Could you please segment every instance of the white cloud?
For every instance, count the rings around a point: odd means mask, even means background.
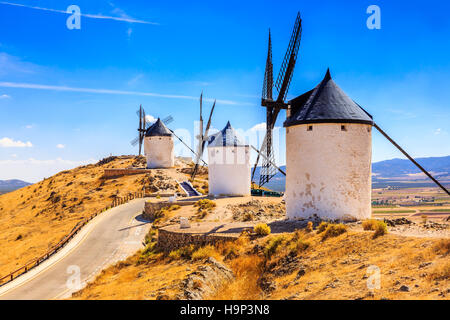
[[[266,123],[264,122],[262,123],[257,124],[250,129],[252,131],[265,131],[266,129]]]
[[[60,149],[61,149],[65,148],[65,145],[61,144],[57,144],[56,147]]]
[[[2,94],[1,96],[0,94],[0,99],[9,99],[12,97],[6,94]]]
[[[0,180],[15,179],[19,179],[30,182],[36,182],[62,171],[72,169],[79,166],[97,162],[95,159],[81,160],[65,160],[60,158],[48,160],[39,160],[32,158],[24,160],[0,160]]]
[[[82,18],[83,17],[97,19],[103,19],[119,21],[131,23],[148,24],[155,25],[159,25],[159,23],[141,20],[136,19],[131,17],[127,15],[121,10],[117,8],[117,9],[112,11],[115,13],[118,13],[120,17],[101,15],[103,14],[85,14],[81,13]],[[39,7],[13,3],[8,2],[0,1],[0,4],[8,5],[27,8],[32,9],[57,13],[68,14],[65,10],[60,10],[48,8]]]
[[[128,28],[127,31],[127,38],[130,39],[132,34],[133,30],[132,28]]]
[[[27,129],[31,129],[35,126],[33,125],[26,125],[25,128]]]
[[[146,121],[152,124],[158,120],[154,117],[155,116],[150,115],[146,115]]]
[[[143,96],[148,96],[160,98],[178,99],[193,100],[198,101],[198,97],[182,95],[167,94],[163,94],[147,92],[125,91],[121,90],[99,89],[83,88],[62,86],[46,85],[26,83],[0,82],[0,87],[29,89],[46,90],[59,91],[88,93],[105,94],[128,95]],[[243,105],[254,106],[254,103],[241,102],[229,100],[223,100],[217,99],[217,104],[232,105]],[[216,99],[205,98],[204,97],[203,101],[212,102]]]
[[[19,147],[31,147],[33,146],[31,142],[23,142],[19,140],[18,141],[14,141],[13,139],[7,137],[3,137],[5,138],[0,139],[0,147],[6,148]]]

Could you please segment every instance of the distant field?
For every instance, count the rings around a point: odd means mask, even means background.
[[[419,211],[424,212],[441,212],[448,213],[446,212],[450,213],[450,208],[445,208],[443,209],[429,209],[427,210],[423,209],[422,211],[422,209]]]
[[[414,213],[417,211],[413,210],[377,210],[372,212],[376,214],[378,213],[385,214],[394,214],[399,213],[397,214],[408,213]]]

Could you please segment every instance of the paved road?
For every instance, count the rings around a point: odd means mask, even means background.
[[[82,286],[93,279],[106,267],[130,256],[143,247],[142,242],[150,227],[150,223],[140,218],[144,204],[144,199],[137,199],[101,214],[84,227],[81,232],[60,251],[46,262],[10,283],[0,288],[0,299],[18,300],[25,299],[61,299],[69,297]]]

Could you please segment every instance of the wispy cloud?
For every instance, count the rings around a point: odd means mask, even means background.
[[[0,94],[0,99],[10,99],[11,97],[10,96],[6,94],[2,94],[1,96]]]
[[[117,9],[112,11],[120,14],[118,17],[99,14],[91,14],[81,13],[82,18],[83,17],[97,19],[103,19],[119,21],[131,23],[148,24],[155,25],[159,25],[159,23],[141,20],[133,18],[127,15],[120,9],[116,8]],[[0,4],[14,6],[27,8],[37,10],[52,12],[57,13],[68,14],[67,11],[48,8],[27,5],[8,2],[0,1]]]
[[[126,91],[120,90],[101,89],[83,88],[63,86],[45,85],[28,83],[0,82],[0,87],[15,88],[29,89],[46,90],[56,91],[77,92],[87,93],[106,94],[124,95],[147,96],[161,98],[177,99],[194,100],[198,100],[198,97],[182,95],[167,94],[163,94],[147,92]],[[217,103],[228,105],[243,105],[254,106],[254,103],[241,102],[229,100],[221,100],[217,99]],[[213,102],[214,99],[207,98],[203,101]]]
[[[33,146],[31,142],[23,142],[19,140],[16,141],[10,138],[6,137],[0,139],[0,147],[7,148],[11,148],[15,147],[20,148],[27,147],[31,147]]]
[[[66,146],[62,144],[58,144],[55,146],[59,149],[64,149],[65,147]]]

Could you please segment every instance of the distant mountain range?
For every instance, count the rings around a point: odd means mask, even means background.
[[[419,187],[434,186],[435,184],[426,177],[412,162],[407,159],[394,159],[373,163],[372,166],[372,172],[373,188],[385,187],[389,185],[394,186],[412,186]],[[442,157],[419,158],[415,159],[420,165],[430,172],[433,176],[446,185],[450,185],[450,156]],[[276,175],[265,187],[277,191],[285,191],[285,176],[278,172]],[[258,184],[261,167],[257,167],[254,181]],[[280,168],[285,171],[287,166],[281,166]]]
[[[0,180],[0,194],[10,192],[30,185],[32,184],[21,180],[14,179],[12,180]]]

